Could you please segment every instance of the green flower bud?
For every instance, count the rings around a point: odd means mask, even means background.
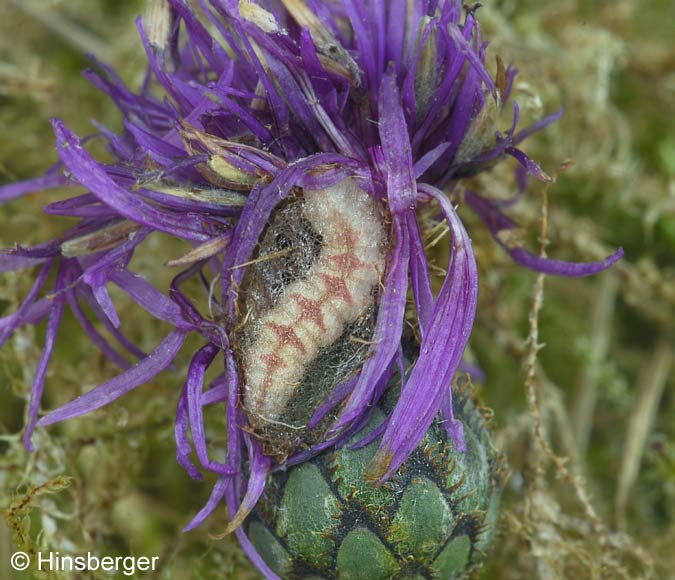
[[[453,397],[456,417],[463,422],[467,447],[466,454],[454,449],[445,429],[438,421],[433,424],[420,445],[391,479],[379,488],[364,478],[364,471],[378,448],[379,438],[364,447],[352,450],[350,446],[375,429],[386,417],[382,409],[376,409],[367,427],[342,448],[321,454],[312,460],[271,477],[265,494],[247,523],[248,535],[267,563],[282,579],[305,578],[331,580],[448,579],[464,577],[483,557],[495,530],[503,480],[500,458],[493,449],[484,419],[464,390]]]

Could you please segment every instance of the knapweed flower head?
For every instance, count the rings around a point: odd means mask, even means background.
[[[465,448],[461,423],[453,418],[450,383],[461,362],[475,316],[478,280],[470,239],[451,200],[461,198],[519,264],[542,272],[575,276],[597,273],[621,258],[621,249],[602,262],[578,264],[540,258],[498,234],[517,226],[495,201],[461,188],[461,179],[487,169],[506,155],[515,158],[524,172],[543,182],[550,178],[518,146],[525,138],[559,118],[560,111],[519,132],[517,103],[509,127],[498,131],[499,113],[507,105],[516,71],[497,58],[493,76],[474,9],[453,0],[198,0],[193,6],[184,0],[152,0],[148,18],[137,23],[148,61],[147,79],[136,93],[102,62],[84,73],[125,116],[121,133],[97,125],[97,134],[107,141],[114,162],[99,163],[61,120],[53,120],[60,162],[41,178],[0,188],[0,199],[5,201],[34,191],[66,186],[79,188],[76,195],[45,206],[47,215],[77,218],[79,223],[59,237],[34,247],[15,247],[0,254],[1,271],[39,267],[35,282],[18,311],[0,320],[0,345],[20,326],[47,321],[45,345],[35,373],[24,438],[29,449],[35,426],[45,426],[99,409],[156,376],[170,365],[191,332],[203,336],[203,345],[192,358],[183,390],[177,398],[176,437],[178,462],[196,479],[207,469],[220,475],[209,502],[188,527],[199,525],[224,498],[235,530],[260,497],[269,471],[289,467],[350,439],[365,425],[395,371],[404,366],[401,345],[405,313],[413,311],[421,343],[418,360],[405,378],[397,404],[370,438],[383,437],[367,471],[372,480],[385,482],[414,450],[438,414],[458,450]],[[124,370],[120,375],[39,418],[45,375],[66,307],[105,356]],[[158,231],[194,244],[185,256],[171,256],[167,266],[180,269],[167,291],[155,287],[128,266],[136,249]],[[174,327],[151,354],[144,353],[120,331],[120,318],[107,288],[116,285],[143,309]],[[437,222],[446,221],[451,235],[450,261],[439,292],[434,296],[419,217],[431,207]],[[227,419],[227,457],[223,463],[212,459],[206,442],[203,409],[221,404]],[[186,290],[186,280],[201,282],[208,308]],[[236,532],[255,564],[268,573],[240,527]],[[215,364],[225,364],[217,378],[205,385],[206,371]],[[120,344],[114,347],[100,331],[101,327]]]

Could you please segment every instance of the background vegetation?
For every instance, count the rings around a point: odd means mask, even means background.
[[[461,210],[474,240],[481,272],[479,315],[471,344],[471,354],[488,375],[478,394],[494,412],[495,442],[507,455],[511,471],[498,538],[481,578],[669,578],[675,569],[675,388],[673,365],[675,306],[675,54],[672,39],[673,0],[562,1],[505,0],[486,3],[479,13],[492,51],[520,69],[514,95],[529,120],[565,106],[563,120],[526,143],[525,150],[552,174],[569,158],[575,161],[546,194],[534,185],[514,211],[536,247],[543,199],[547,200],[549,256],[567,259],[599,259],[621,244],[627,257],[610,272],[585,280],[541,278],[514,265],[466,210]],[[21,330],[0,354],[0,510],[0,578],[16,578],[8,563],[14,549],[161,556],[160,578],[257,578],[233,539],[214,541],[207,537],[224,529],[224,510],[196,531],[184,535],[180,530],[207,498],[211,482],[192,482],[174,460],[173,417],[186,359],[179,359],[176,370],[98,413],[37,433],[38,452],[28,455],[19,443],[30,382],[45,328]],[[37,175],[56,160],[48,118],[58,115],[81,136],[91,131],[90,118],[117,129],[121,121],[109,102],[80,76],[88,51],[113,64],[133,87],[142,81],[144,59],[133,21],[144,10],[143,0],[4,0],[0,5],[0,184]],[[78,334],[74,320],[66,317],[47,383],[46,405],[55,407],[115,373]],[[64,221],[45,218],[39,208],[59,193],[31,196],[0,207],[0,246],[43,240],[64,229]],[[30,286],[31,272],[0,277],[0,316],[12,311]],[[513,195],[512,166],[506,163],[470,186],[500,198]],[[149,349],[166,330],[159,322],[141,321],[129,304],[124,329]],[[143,271],[161,280],[172,246],[162,238],[137,258]],[[222,417],[213,417],[211,439],[222,440]]]

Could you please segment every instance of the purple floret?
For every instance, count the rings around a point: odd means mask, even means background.
[[[269,1],[199,0],[199,15],[182,0],[168,0],[170,15],[164,36],[148,38],[147,23],[138,22],[149,65],[141,91],[129,90],[112,69],[100,63],[84,74],[123,113],[124,127],[120,133],[95,125],[116,161],[107,164],[97,161],[59,119],[53,122],[60,162],[41,178],[0,187],[0,202],[63,185],[78,187],[75,195],[46,206],[48,215],[78,218],[78,224],[57,239],[29,248],[17,246],[0,254],[0,272],[40,266],[36,280],[20,309],[0,320],[0,346],[19,327],[47,320],[46,342],[35,375],[23,441],[30,450],[32,430],[96,410],[152,379],[172,364],[190,332],[203,336],[203,345],[193,356],[182,393],[178,395],[175,430],[178,461],[195,480],[208,470],[220,476],[208,503],[186,528],[196,527],[225,499],[236,529],[263,493],[267,472],[299,463],[326,448],[342,444],[361,429],[402,359],[400,344],[410,287],[422,342],[419,357],[403,384],[398,402],[381,428],[382,442],[368,473],[380,483],[391,477],[416,447],[439,412],[455,446],[465,449],[461,423],[454,419],[450,387],[472,331],[479,283],[471,242],[451,199],[463,199],[516,262],[535,271],[581,277],[606,269],[622,256],[621,249],[602,262],[580,264],[540,258],[519,246],[507,247],[497,235],[516,226],[496,202],[460,188],[460,179],[488,169],[505,156],[513,157],[534,179],[549,181],[547,174],[518,147],[526,137],[558,119],[560,111],[517,133],[518,107],[514,102],[512,123],[503,133],[496,129],[497,115],[508,101],[516,71],[498,62],[494,79],[486,67],[486,49],[475,14],[454,0]],[[340,386],[315,410],[314,425],[336,407],[338,416],[323,441],[279,463],[264,455],[256,438],[246,430],[247,420],[240,403],[241,381],[231,344],[237,293],[260,237],[279,203],[297,188],[324,189],[355,176],[366,192],[386,204],[391,218],[390,247],[370,351],[358,375]],[[124,372],[38,420],[46,370],[66,307],[103,354]],[[167,289],[158,289],[128,267],[136,248],[157,231],[190,242],[196,249],[175,264],[184,267]],[[174,327],[152,353],[144,353],[121,333],[119,316],[107,288],[113,283],[150,315]],[[433,295],[418,214],[433,203],[450,228],[450,261],[439,294]],[[220,404],[226,412],[228,448],[224,464],[210,458],[204,427],[204,406]],[[193,277],[202,282],[214,312],[201,312],[182,284]],[[274,578],[239,527],[236,532],[249,556],[268,578]],[[83,313],[84,305],[119,344],[111,345]],[[206,371],[217,363],[223,370],[211,384],[204,384]],[[44,288],[53,273],[54,288]],[[217,292],[208,285],[217,279]]]

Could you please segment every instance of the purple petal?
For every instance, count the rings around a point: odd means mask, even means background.
[[[4,251],[0,251],[0,273],[15,271],[26,269],[42,263],[44,262],[46,258],[33,258],[17,255],[9,254]]]
[[[450,439],[454,442],[457,449],[463,454],[468,450],[464,436],[464,427],[461,421],[454,417],[452,401],[452,391],[448,388],[442,393],[441,404],[439,411],[442,423]]]
[[[185,387],[190,425],[195,450],[202,466],[211,471],[218,473],[231,473],[231,469],[219,463],[209,460],[204,425],[202,394],[205,373],[220,350],[216,347],[210,344],[202,348],[194,355],[189,368]]]
[[[19,323],[15,328],[23,325],[30,324],[34,325],[43,320],[49,315],[53,304],[53,298],[48,298],[44,297],[27,307],[20,318]],[[17,317],[18,311],[7,316],[0,318],[0,329],[4,335],[4,330],[15,323],[19,317]]]
[[[542,170],[540,166],[522,151],[514,147],[506,147],[505,153],[512,156],[534,177],[540,181],[545,182],[551,182],[552,178]]]
[[[535,255],[520,247],[513,248],[506,245],[499,237],[501,231],[517,228],[517,224],[512,220],[500,212],[493,202],[467,190],[464,195],[467,205],[476,213],[489,229],[495,239],[511,256],[518,263],[532,270],[548,274],[575,277],[582,277],[596,274],[610,267],[623,256],[623,248],[618,248],[616,252],[601,261],[593,262],[570,262],[541,257]]]
[[[115,307],[105,285],[105,280],[96,280],[89,282],[95,299],[111,323],[115,328],[119,327],[121,323]]]
[[[118,351],[114,349],[89,320],[83,310],[73,292],[66,292],[66,297],[71,310],[76,319],[92,342],[103,354],[108,359],[124,370],[129,368],[130,364]]]
[[[354,376],[339,385],[330,392],[321,402],[316,408],[307,426],[310,430],[315,428],[327,414],[346,398],[353,390],[358,380],[358,376]]]
[[[184,317],[178,305],[155,288],[141,276],[124,269],[118,269],[110,273],[109,279],[123,290],[138,304],[156,318],[166,321],[178,328],[187,329],[192,326]]]
[[[225,383],[227,396],[226,403],[226,418],[227,440],[228,453],[227,454],[227,464],[236,472],[241,468],[243,440],[243,436],[240,426],[246,424],[241,419],[241,410],[239,406],[239,379],[237,367],[233,354],[227,343],[224,343],[223,348],[225,360]],[[236,510],[230,512],[234,514]]]
[[[19,182],[0,186],[0,203],[34,192],[64,186],[68,180],[60,173],[53,173],[51,171],[41,177]]]
[[[213,386],[203,394],[202,398],[202,402],[203,406],[213,405],[211,404],[226,402],[227,400],[227,389],[226,385],[218,384],[214,382],[214,386]]]
[[[357,450],[367,446],[371,443],[383,435],[388,425],[388,417],[379,425],[372,431],[367,435],[359,440],[349,447],[350,450]]]
[[[334,434],[356,419],[372,401],[378,381],[389,367],[396,354],[402,332],[408,282],[408,267],[410,256],[410,248],[408,228],[402,221],[402,216],[394,216],[394,235],[396,242],[392,257],[388,261],[389,267],[384,284],[384,291],[380,301],[379,310],[373,338],[374,345],[369,351],[372,355],[365,362],[354,390],[331,430]]]
[[[17,311],[7,317],[0,319],[0,348],[3,345],[15,329],[26,323],[25,318],[26,314],[34,303],[37,296],[44,285],[53,264],[53,259],[49,259],[42,268],[34,283],[26,297]],[[51,305],[54,302],[49,299]]]
[[[125,372],[102,384],[67,404],[49,413],[37,422],[38,426],[45,426],[82,415],[93,411],[105,406],[139,386],[149,381],[169,366],[176,356],[186,337],[185,331],[179,330],[174,330],[164,339],[152,353]]]
[[[109,217],[117,217],[117,214],[109,207],[101,203],[97,197],[92,194],[84,194],[51,203],[43,207],[43,211],[50,215],[60,215],[85,218],[90,217],[98,218]]]
[[[60,325],[64,309],[65,296],[61,294],[54,298],[47,326],[45,342],[35,373],[27,415],[26,425],[22,439],[25,447],[32,452],[34,448],[31,442],[31,436],[36,426],[38,413],[43,392],[46,373],[53,351],[57,333]],[[62,264],[57,273],[55,288],[57,292],[62,289],[65,283]]]
[[[470,335],[475,314],[477,297],[477,270],[469,238],[461,222],[443,193],[429,186],[420,186],[420,190],[436,198],[452,231],[452,245],[451,262],[433,311],[428,332],[422,343],[418,360],[391,415],[379,449],[368,469],[372,476],[382,481],[391,477],[419,443],[441,407],[444,394],[449,391],[452,378],[458,367]],[[460,440],[455,440],[456,447],[461,448],[464,443]]]
[[[472,380],[479,382],[486,382],[486,375],[484,371],[479,367],[475,365],[462,361],[457,369],[461,372],[469,374]]]
[[[115,209],[121,215],[133,221],[170,234],[176,237],[206,242],[207,236],[201,232],[201,227],[185,216],[179,216],[160,211],[116,184],[105,172],[103,168],[82,146],[80,141],[64,125],[61,121],[54,119],[52,123],[57,141],[57,148],[63,162],[79,183],[86,187],[107,205]]]
[[[208,499],[206,504],[182,530],[184,532],[188,532],[202,524],[213,512],[218,505],[225,496],[228,487],[233,485],[230,477],[220,477],[217,481]]]
[[[393,69],[389,69],[385,75],[380,88],[378,105],[380,116],[379,129],[387,175],[387,187],[388,199],[391,213],[395,215],[413,209],[416,204],[417,191],[413,168],[411,147],[408,130]]]
[[[94,298],[90,288],[80,284],[76,289],[79,296],[92,310],[96,318],[106,329],[130,354],[139,359],[145,358],[147,354],[139,348],[124,335],[118,328],[114,327],[108,318],[103,312]]]
[[[153,134],[134,123],[130,121],[125,121],[125,127],[134,138],[141,149],[153,158],[152,159],[162,166],[170,165],[175,159],[187,156],[184,150],[171,144],[165,139]]]
[[[412,285],[420,331],[421,336],[424,337],[429,323],[434,303],[434,299],[431,287],[430,276],[423,243],[419,226],[413,214],[407,215],[407,226],[410,237],[411,249],[411,256],[410,265]]]
[[[228,524],[225,534],[230,533],[240,527],[243,522],[250,513],[255,507],[264,490],[268,472],[269,474],[271,463],[271,458],[263,454],[262,450],[255,440],[245,435],[249,452],[249,461],[248,480],[245,495],[234,516]]]
[[[415,178],[419,178],[442,157],[451,146],[451,142],[444,142],[427,152],[415,162],[413,169]]]
[[[238,540],[244,552],[254,565],[264,576],[266,580],[281,580],[281,578],[269,568],[265,561],[253,545],[242,528],[240,527],[235,532]]]
[[[506,248],[509,253],[516,262],[530,269],[541,273],[571,277],[584,277],[597,274],[609,268],[624,256],[624,250],[620,247],[612,254],[608,256],[602,261],[590,262],[570,262],[540,257],[533,254],[522,248],[518,248],[512,249]]]
[[[202,480],[203,476],[196,466],[191,462],[190,457],[192,450],[188,436],[189,426],[189,421],[187,409],[187,390],[185,385],[182,391],[178,402],[174,426],[174,435],[176,446],[176,460],[186,471],[191,478],[197,480]]]
[[[132,159],[134,154],[133,141],[125,135],[118,135],[100,123],[92,119],[92,123],[98,131],[109,143],[110,148],[115,156],[119,159],[129,161]]]
[[[363,7],[363,3],[352,0],[343,0],[344,10],[351,23],[359,67],[366,73],[367,85],[370,89],[373,101],[378,85],[377,65],[375,51],[372,41],[372,35],[370,30],[368,30],[368,17]]]
[[[536,122],[515,134],[513,138],[513,144],[516,145],[535,133],[542,130],[561,118],[565,110],[561,107],[560,109]]]

